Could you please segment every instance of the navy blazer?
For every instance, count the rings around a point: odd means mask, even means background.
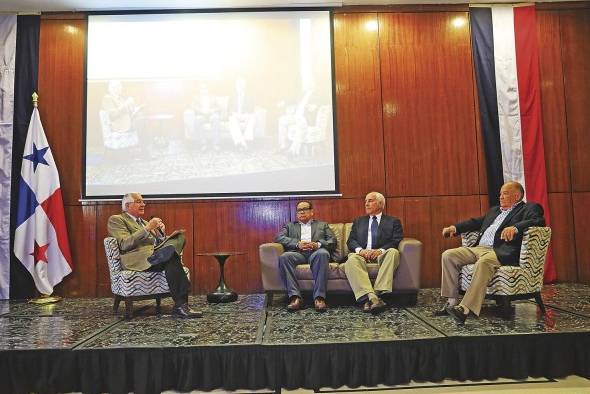
[[[336,249],[336,239],[334,234],[326,222],[318,221],[311,219],[311,242],[320,242],[323,248],[327,249],[331,253]],[[299,251],[297,245],[300,240],[301,242],[301,225],[298,221],[285,224],[279,233],[275,238],[275,242],[282,244],[286,252],[287,251]]]
[[[533,226],[545,226],[544,212],[542,206],[536,203],[529,202],[527,203],[521,202],[514,207],[498,228],[494,236],[493,248],[501,265],[519,266],[520,252],[523,235],[527,228]],[[486,229],[492,224],[501,211],[499,206],[493,206],[483,217],[473,218],[466,221],[456,224],[457,233],[462,233],[472,231],[477,231],[481,233],[476,244],[477,245]],[[512,241],[507,242],[499,238],[503,229],[512,226],[516,227],[518,231]]]
[[[381,249],[398,248],[399,244],[403,237],[403,229],[400,220],[396,217],[385,215],[383,213],[378,227],[377,240],[376,245],[372,245],[372,249]],[[355,252],[356,248],[366,249],[367,245],[369,224],[370,216],[366,215],[358,218],[354,220],[350,234],[347,243],[348,248],[351,252]]]

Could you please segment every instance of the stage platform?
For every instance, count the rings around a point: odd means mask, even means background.
[[[118,314],[112,313],[112,298],[90,299],[66,299],[56,304],[36,305],[15,301],[0,301],[0,391],[10,393],[51,392],[126,393],[156,393],[169,389],[181,391],[223,389],[265,389],[376,386],[380,384],[391,386],[415,381],[436,382],[444,379],[467,380],[538,377],[556,378],[574,375],[590,378],[590,286],[578,284],[546,285],[542,293],[548,312],[542,317],[535,303],[527,301],[514,302],[514,315],[507,320],[497,315],[493,304],[486,304],[479,319],[468,319],[465,326],[457,326],[450,317],[433,317],[432,312],[443,304],[438,288],[420,290],[417,305],[412,307],[392,306],[379,316],[366,315],[353,305],[351,296],[328,297],[329,310],[321,315],[311,307],[295,313],[286,312],[284,297],[274,295],[271,301],[263,294],[240,296],[237,302],[226,304],[208,304],[204,296],[191,296],[191,306],[204,311],[203,319],[183,320],[171,317],[171,299],[162,302],[162,315],[155,315],[155,301],[137,302],[134,319],[124,320],[122,307]]]

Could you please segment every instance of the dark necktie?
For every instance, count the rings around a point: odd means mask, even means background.
[[[136,221],[140,226],[143,226],[142,220],[141,218],[137,218]]]
[[[371,227],[371,243],[372,243],[371,247],[372,249],[376,249],[377,240],[378,222],[377,217],[373,215],[370,229]]]

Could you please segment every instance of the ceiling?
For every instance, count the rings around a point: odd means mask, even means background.
[[[480,0],[467,1],[463,0],[0,0],[0,12],[36,13],[41,12],[118,10],[169,9],[199,9],[222,8],[259,8],[266,7],[270,8],[281,7],[335,7],[357,5],[384,5],[407,4],[455,4],[476,3],[480,4],[501,3],[514,3],[514,1],[490,0],[486,1]],[[535,2],[548,2],[556,0],[538,0]]]

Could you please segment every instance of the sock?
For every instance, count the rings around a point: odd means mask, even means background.
[[[370,302],[371,300],[371,304],[372,303],[376,302],[379,298],[378,297],[375,293],[368,293],[368,298]]]
[[[465,315],[468,315],[470,311],[469,308],[468,308],[462,304],[459,304],[459,307],[460,305],[463,309]]]

